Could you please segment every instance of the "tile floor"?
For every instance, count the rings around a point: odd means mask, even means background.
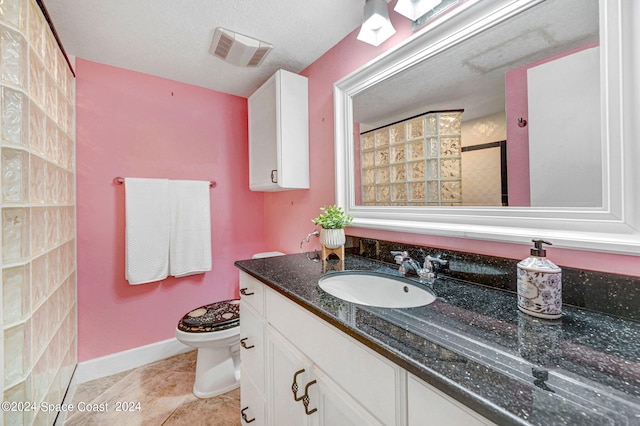
[[[231,426],[240,425],[240,391],[237,389],[216,397],[207,399],[199,399],[192,394],[197,351],[192,351],[128,371],[78,385],[73,398],[73,405],[76,411],[67,416],[64,426],[114,425],[177,426],[187,425],[192,426]],[[77,410],[83,404],[89,407],[95,407],[98,411],[93,412]],[[131,408],[131,411],[116,411],[117,408]],[[109,410],[100,412],[103,407]]]

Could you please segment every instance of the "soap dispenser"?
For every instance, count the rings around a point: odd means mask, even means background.
[[[561,317],[562,303],[562,292],[561,269],[546,257],[546,252],[541,244],[551,245],[551,243],[540,239],[533,239],[534,246],[531,250],[531,256],[517,263],[517,292],[518,308],[525,313],[537,317],[547,319],[556,319]]]

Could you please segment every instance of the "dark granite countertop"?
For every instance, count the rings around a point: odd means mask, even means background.
[[[571,307],[564,307],[562,319],[550,321],[534,318],[518,311],[514,293],[442,276],[430,284],[415,284],[430,287],[438,297],[434,303],[419,308],[386,309],[353,304],[334,297],[319,288],[316,282],[323,273],[321,263],[310,260],[306,253],[276,257],[236,261],[236,266],[377,352],[496,423],[502,425],[640,425],[640,323]],[[368,270],[397,275],[397,267],[357,256],[347,256],[344,268],[350,270]]]

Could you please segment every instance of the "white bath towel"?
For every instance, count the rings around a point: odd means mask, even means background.
[[[163,179],[125,178],[126,234],[126,278],[130,284],[140,284],[157,281],[167,278],[169,270],[170,216],[169,203],[169,180]]]
[[[201,273],[212,270],[210,200],[210,187],[208,181],[177,180],[170,182],[171,223],[169,265],[169,274],[178,277]]]

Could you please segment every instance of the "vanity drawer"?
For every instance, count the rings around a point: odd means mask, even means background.
[[[405,376],[404,371],[399,367],[343,333],[273,290],[265,287],[266,316],[268,323],[291,342],[320,369],[384,424],[397,424],[398,418],[402,418],[402,414],[396,411],[396,407],[402,405],[398,399],[403,392]]]
[[[251,306],[259,315],[264,316],[264,293],[265,287],[263,283],[246,273],[241,271],[239,284],[240,292],[240,296],[243,302]]]

